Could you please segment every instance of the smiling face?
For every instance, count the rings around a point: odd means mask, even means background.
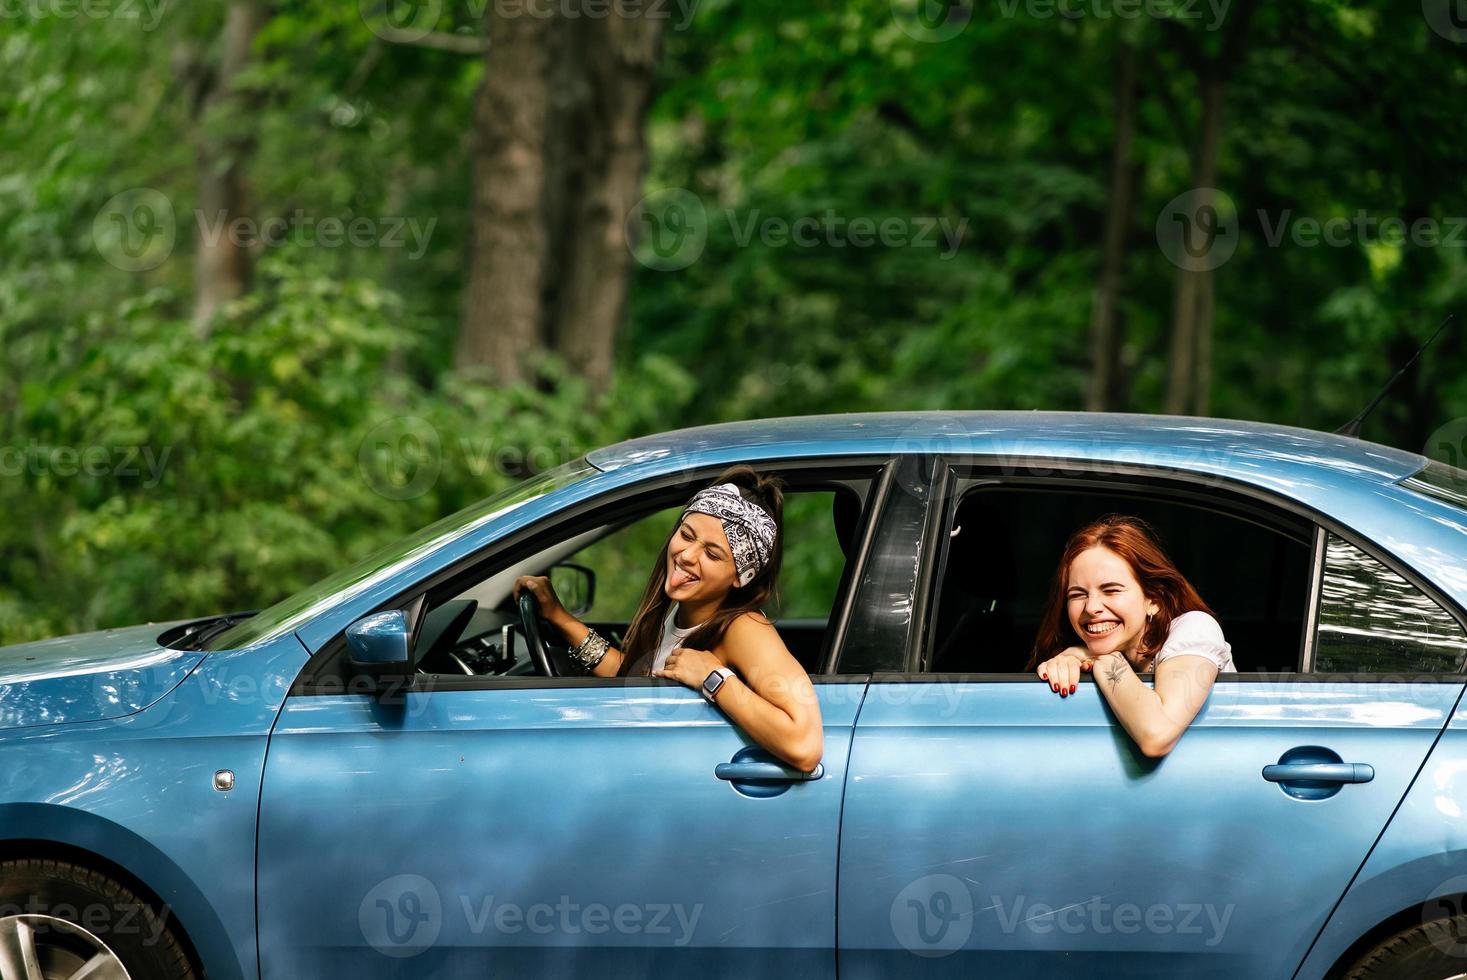
[[[1158,612],[1157,604],[1147,599],[1128,562],[1119,555],[1105,547],[1097,546],[1082,552],[1074,559],[1069,568],[1066,599],[1069,622],[1091,654],[1097,656],[1118,651],[1128,656],[1136,654],[1146,626],[1148,616]]]
[[[736,576],[731,550],[721,522],[711,515],[691,513],[684,516],[669,543],[666,556],[667,574],[664,590],[672,600],[683,603],[691,603],[722,598],[735,584]]]

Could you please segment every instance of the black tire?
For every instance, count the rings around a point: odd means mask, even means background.
[[[1467,915],[1459,915],[1416,924],[1390,936],[1353,964],[1343,975],[1343,980],[1442,980],[1467,975]]]
[[[98,872],[73,863],[48,859],[18,859],[0,861],[0,923],[12,929],[21,924],[33,934],[44,977],[68,976],[87,958],[89,945],[94,939],[121,962],[131,980],[193,980],[197,977],[167,908],[156,909],[126,886]],[[81,929],[80,933],[52,920],[58,919]],[[0,949],[0,972],[4,972],[4,949]]]

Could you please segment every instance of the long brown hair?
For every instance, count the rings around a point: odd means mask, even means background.
[[[1149,526],[1139,518],[1110,514],[1080,529],[1069,539],[1048,596],[1033,649],[1026,670],[1033,670],[1044,660],[1071,646],[1084,646],[1083,639],[1074,631],[1067,614],[1068,573],[1073,562],[1081,553],[1098,546],[1110,550],[1128,563],[1146,598],[1158,606],[1158,612],[1150,618],[1142,634],[1140,649],[1144,652],[1158,651],[1166,639],[1172,621],[1184,612],[1202,611],[1212,615],[1212,611],[1161,548]]]
[[[783,482],[776,477],[762,474],[745,464],[724,470],[710,485],[733,483],[744,498],[760,507],[774,519],[777,530],[769,561],[747,585],[732,587],[717,612],[682,642],[685,647],[710,651],[719,644],[732,621],[746,612],[759,613],[774,593],[782,556],[782,528]],[[642,599],[631,621],[622,647],[623,659],[618,673],[623,676],[630,674],[635,666],[638,673],[645,673],[660,641],[663,624],[673,601],[666,593],[667,551],[680,522],[673,527],[659,552]]]

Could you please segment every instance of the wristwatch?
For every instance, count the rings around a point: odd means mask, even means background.
[[[726,667],[719,667],[710,672],[702,684],[701,689],[703,695],[710,703],[714,703],[716,695],[728,678],[733,676],[733,671]]]

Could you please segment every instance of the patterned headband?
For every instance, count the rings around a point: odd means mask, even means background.
[[[770,561],[777,532],[776,522],[762,507],[745,499],[734,483],[725,483],[704,489],[695,495],[682,513],[700,513],[715,517],[719,520],[729,541],[739,586],[746,586]]]

